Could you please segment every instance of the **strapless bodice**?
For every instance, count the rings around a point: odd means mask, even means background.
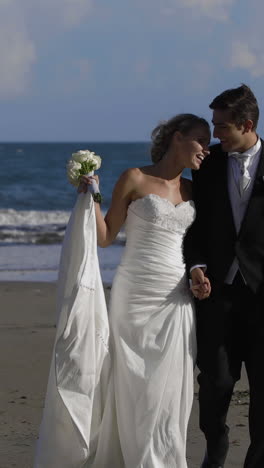
[[[184,236],[188,228],[194,220],[195,214],[194,202],[190,200],[186,202],[182,202],[177,205],[175,205],[167,199],[155,194],[149,194],[141,198],[140,198],[130,204],[128,211],[127,232],[129,236],[129,230],[131,213],[152,224],[172,232],[177,232],[180,236]]]
[[[128,209],[128,213],[125,227],[127,240],[123,255],[118,270],[120,274],[131,277],[131,282],[135,283],[149,284],[152,289],[155,282],[159,286],[164,285],[164,291],[171,291],[180,282],[186,281],[185,276],[185,267],[182,248],[183,246],[183,239],[188,228],[192,223],[195,217],[195,210],[193,200],[183,202],[175,206],[168,200],[154,194],[150,194],[131,203]]]

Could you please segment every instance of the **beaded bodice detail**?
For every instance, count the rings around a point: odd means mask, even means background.
[[[141,218],[154,224],[163,227],[164,229],[184,235],[189,226],[191,225],[195,218],[195,211],[194,202],[190,200],[186,202],[182,202],[175,206],[172,202],[155,194],[149,194],[131,203],[129,209],[135,214]]]

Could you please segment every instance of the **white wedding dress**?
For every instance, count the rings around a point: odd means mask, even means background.
[[[77,302],[77,317],[82,316],[79,327],[75,324],[72,335],[66,318],[58,333],[54,353],[57,366],[52,363],[44,414],[34,468],[186,468],[186,445],[187,427],[193,399],[193,370],[196,354],[195,322],[193,305],[187,282],[182,252],[183,237],[196,216],[193,201],[180,203],[176,207],[169,201],[152,193],[131,203],[128,209],[126,224],[126,246],[112,286],[109,316],[109,329],[102,299],[85,302],[85,292],[91,294],[89,286],[79,281],[80,298]],[[95,319],[86,327],[87,307],[94,313]],[[88,206],[89,220],[95,224],[93,208]],[[81,277],[87,277],[90,259],[82,271]],[[89,376],[93,375],[92,381],[79,377],[86,374],[86,366]],[[101,297],[100,283],[95,288]],[[108,352],[108,332],[110,328],[110,335]],[[78,353],[72,351],[72,347],[78,348]],[[63,332],[68,327],[67,338]],[[77,346],[75,340],[83,344]],[[101,303],[103,310],[99,310]]]

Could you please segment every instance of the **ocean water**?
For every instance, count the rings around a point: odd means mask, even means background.
[[[113,188],[120,174],[127,168],[146,165],[150,163],[150,143],[110,143],[77,142],[73,143],[0,143],[0,160],[1,164],[0,183],[0,280],[47,281],[56,281],[62,242],[69,217],[77,196],[76,189],[68,183],[66,176],[66,164],[72,153],[80,149],[89,149],[102,157],[102,165],[99,171],[100,179],[100,185],[104,200],[102,208],[105,213],[109,207]],[[105,249],[98,248],[98,252],[102,277],[104,282],[111,283],[116,268],[119,262],[125,242],[125,234],[121,232],[113,245]],[[190,172],[186,171],[185,176],[190,178]]]

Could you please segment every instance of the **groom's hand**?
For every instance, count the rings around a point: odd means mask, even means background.
[[[211,290],[211,286],[210,281],[206,275],[205,277],[205,274],[202,268],[198,267],[193,269],[192,268],[191,275],[192,284],[191,286],[191,290],[193,294],[197,299],[201,300],[206,298],[210,296]]]

